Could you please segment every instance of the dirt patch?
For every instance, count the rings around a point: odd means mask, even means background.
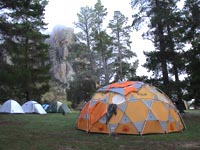
[[[6,121],[0,121],[0,126],[4,126],[13,125],[17,126],[15,125],[21,125],[25,123],[20,122]]]
[[[182,142],[181,147],[186,148],[199,148],[200,150],[200,143],[198,142],[191,142],[189,143],[183,143]]]

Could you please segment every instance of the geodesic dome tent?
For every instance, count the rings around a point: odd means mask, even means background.
[[[81,111],[77,119],[76,126],[77,129],[83,130],[88,132],[105,133],[112,134],[110,133],[127,134],[144,134],[161,133],[180,132],[185,128],[184,123],[178,111],[170,99],[161,91],[157,88],[153,86],[146,84],[142,82],[134,81],[128,81],[124,82],[115,83],[111,84],[98,89],[90,101],[86,103],[86,104]]]

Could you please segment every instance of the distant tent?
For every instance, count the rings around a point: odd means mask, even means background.
[[[0,109],[0,113],[9,113],[13,114],[18,113],[19,114],[23,114],[24,112],[22,108],[18,102],[14,100],[10,99],[11,100],[6,100],[8,101],[4,102]]]
[[[70,111],[70,110],[66,105],[59,101],[53,100],[50,104],[46,111],[49,113],[69,113]]]
[[[35,101],[31,100],[33,101],[29,101],[23,104],[22,107],[25,113],[33,113],[42,114],[46,114],[46,112],[40,104]]]
[[[48,104],[43,104],[42,106],[45,111],[46,111],[49,106]]]

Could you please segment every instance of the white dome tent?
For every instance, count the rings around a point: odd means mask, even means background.
[[[18,102],[14,100],[10,99],[11,100],[8,100],[2,104],[1,108],[0,109],[0,113],[4,113],[17,114],[24,114],[24,112],[22,108]]]
[[[22,105],[22,107],[25,113],[30,113],[43,114],[47,114],[47,112],[43,109],[42,105],[35,101],[31,100],[26,102]]]

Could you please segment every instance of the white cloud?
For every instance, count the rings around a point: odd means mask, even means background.
[[[46,6],[45,13],[45,22],[48,23],[48,31],[52,31],[53,27],[59,24],[60,25],[64,25],[70,27],[74,27],[73,22],[77,21],[77,13],[81,12],[80,11],[80,7],[90,6],[93,7],[96,2],[96,0],[74,0],[70,1],[64,0],[49,0],[49,4]],[[101,0],[102,4],[106,9],[107,7],[108,14],[107,19],[112,19],[112,17],[114,13],[114,11],[118,10],[122,12],[125,16],[130,17],[132,16],[132,12],[131,5],[129,4],[131,0]]]

